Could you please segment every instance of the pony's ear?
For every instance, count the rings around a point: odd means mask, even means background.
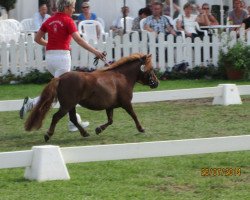
[[[146,61],[147,55],[144,55],[141,59],[144,61]]]
[[[148,54],[147,57],[150,58],[152,57],[152,54]]]

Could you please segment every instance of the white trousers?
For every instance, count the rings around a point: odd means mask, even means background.
[[[48,50],[47,52],[46,50],[46,55],[47,69],[54,77],[58,77],[65,73],[70,71],[71,69],[71,58],[70,51],[68,50]],[[38,102],[40,98],[39,96],[37,97],[35,97],[32,102],[34,108]]]
[[[71,60],[70,51],[66,50],[49,50],[47,51],[46,52],[47,69],[54,77],[58,77],[65,73],[70,71],[71,69]]]

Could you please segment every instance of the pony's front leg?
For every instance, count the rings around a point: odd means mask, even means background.
[[[86,132],[88,131],[85,131],[83,127],[78,123],[76,115],[76,111],[75,107],[69,111],[69,114],[70,120],[78,129],[83,137],[87,137],[90,135]]]
[[[145,132],[145,130],[144,130],[139,122],[137,117],[134,111],[131,103],[129,104],[125,105],[127,106],[123,106],[121,107],[127,111],[127,112],[133,119],[139,132]]]
[[[113,109],[106,109],[107,119],[108,117],[108,122],[100,126],[95,129],[96,134],[99,134],[104,130],[110,125],[113,123]]]
[[[56,125],[60,119],[66,115],[67,112],[68,111],[60,108],[53,116],[52,119],[49,130],[48,129],[47,134],[44,135],[45,142],[47,142],[53,134],[55,129]]]

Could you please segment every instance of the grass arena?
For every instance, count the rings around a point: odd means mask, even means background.
[[[72,164],[67,164],[71,179],[67,181],[55,181],[43,182],[29,181],[23,178],[24,168],[0,169],[0,187],[1,199],[124,199],[248,199],[250,188],[250,166],[250,151],[233,152],[152,158],[115,161],[108,161]],[[131,118],[121,109],[114,110],[114,124],[99,135],[95,135],[95,128],[106,120],[105,112],[96,112],[78,107],[77,112],[85,119],[90,120],[89,132],[91,136],[83,139],[78,132],[72,133],[67,132],[67,118],[65,117],[59,122],[52,140],[48,144],[57,145],[61,147],[113,144],[188,139],[244,135],[249,135],[250,131],[249,121],[250,117],[250,96],[242,96],[242,105],[218,106],[211,105],[212,98],[156,102],[152,103],[142,103],[134,104],[134,108],[140,121],[146,132],[142,134],[137,131]],[[0,151],[30,150],[32,146],[44,145],[43,136],[47,129],[52,115],[56,109],[52,109],[46,118],[42,130],[31,132],[25,132],[23,126],[24,121],[20,120],[16,111],[6,112],[0,112]],[[193,87],[216,86],[216,81],[207,82],[195,81],[191,85],[188,81],[178,82],[161,82],[159,90]],[[35,96],[35,91],[39,91],[42,86],[22,86],[17,90],[13,89],[12,99],[22,99],[22,92]],[[1,86],[2,95],[12,86]],[[135,91],[142,91],[144,87],[136,86]],[[250,84],[237,82],[237,84]],[[0,99],[5,100],[1,95]]]

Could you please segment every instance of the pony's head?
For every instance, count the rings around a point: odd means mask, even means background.
[[[139,77],[137,82],[138,82],[144,85],[148,85],[151,87],[149,88],[154,88],[158,87],[159,81],[156,76],[153,69],[152,62],[152,58],[151,60],[152,55],[150,54],[148,55],[144,55],[139,59],[141,63]]]

